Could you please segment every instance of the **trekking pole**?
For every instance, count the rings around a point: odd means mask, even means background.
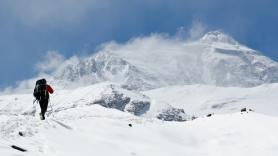
[[[54,110],[50,99],[49,101],[49,105],[51,109],[50,111],[50,115],[51,113],[54,118]]]
[[[35,103],[39,101],[36,99],[34,99],[33,102],[33,111],[31,113],[34,117],[36,113],[36,107]]]
[[[33,106],[34,104],[37,100],[38,99],[36,99],[33,100]]]

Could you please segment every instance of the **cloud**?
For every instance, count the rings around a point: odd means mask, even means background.
[[[207,26],[199,20],[194,20],[191,25],[189,29],[185,29],[187,28],[184,26],[178,28],[176,33],[175,36],[176,37],[180,39],[188,40],[189,41],[196,40],[202,37],[208,30],[208,26]]]
[[[45,59],[40,62],[38,62],[35,66],[36,70],[40,72],[40,73],[44,72],[42,73],[51,73],[53,71],[65,61],[65,57],[62,55],[57,51],[48,51],[46,55]]]
[[[189,31],[189,38],[193,40],[198,39],[203,36],[206,32],[207,30],[207,26],[206,26],[202,23],[199,21],[193,21],[192,25]]]

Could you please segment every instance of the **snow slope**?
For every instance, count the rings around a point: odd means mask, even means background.
[[[277,84],[272,84],[251,88],[229,88],[198,85],[163,88],[142,93],[138,93],[126,90],[116,85],[107,82],[71,90],[61,90],[51,96],[51,101],[48,114],[46,121],[39,120],[38,112],[34,112],[34,108],[32,104],[33,95],[27,94],[19,94],[0,96],[0,139],[0,155],[32,155],[41,156],[45,155],[49,156],[56,155],[60,156],[67,155],[102,155],[106,156],[115,155],[142,155],[146,156],[150,155],[176,155],[180,156],[187,155],[200,156],[205,155],[218,156],[225,155],[229,156],[238,155],[247,155],[258,156],[265,155],[274,156],[278,154],[277,132],[278,128],[278,120],[277,116],[271,116],[268,114],[277,113],[277,107],[275,103],[278,101],[274,94],[278,88]],[[211,103],[202,103],[203,107],[196,106],[195,110],[206,106],[210,106],[214,104],[212,99],[219,100],[230,105],[234,105],[236,109],[231,111],[224,106],[218,108],[218,113],[226,112],[226,114],[217,114],[208,118],[203,115],[206,112],[201,109],[197,119],[184,122],[167,122],[156,119],[151,114],[157,110],[157,106],[158,99],[168,104],[175,106],[183,106],[186,112],[191,112],[186,106],[178,105],[179,98],[184,102],[189,98],[193,105],[199,102],[212,100]],[[135,116],[131,113],[120,111],[119,108],[110,109],[106,108],[95,102],[102,98],[111,97],[115,97],[115,92],[124,94],[122,97],[130,97],[131,101],[150,100],[151,104],[150,110],[145,115]],[[238,109],[249,105],[254,107],[256,112],[240,113]],[[28,150],[25,154],[9,147],[11,145],[16,145]],[[246,98],[240,102],[231,102],[231,99],[237,99],[243,96]],[[267,102],[267,111],[258,109],[266,105]],[[262,111],[267,115],[256,113]],[[194,93],[202,93],[199,97]],[[20,131],[24,136],[18,135]],[[179,92],[181,95],[174,95]],[[215,110],[208,107],[208,110]],[[182,95],[187,97],[181,98]]]
[[[222,87],[203,85],[194,85],[174,86],[156,89],[147,91],[143,93],[151,98],[152,102],[151,109],[156,109],[164,106],[168,104],[178,108],[183,108],[187,114],[200,116],[201,115],[206,115],[210,113],[229,113],[236,112],[246,107],[254,110],[259,113],[271,115],[278,116],[278,96],[275,94],[278,93],[278,83],[274,84],[267,84],[255,87],[250,88],[228,87]]]
[[[23,155],[23,154],[7,147],[6,145],[15,144],[28,150],[27,155],[34,155],[38,156],[43,155],[69,155],[81,155],[85,156],[94,155],[121,155],[125,156],[136,155],[142,155],[146,156],[159,155],[163,156],[172,155],[185,156],[183,155],[203,156],[201,155],[217,156],[228,155],[226,156],[245,155],[259,156],[264,155],[273,156],[277,155],[277,141],[278,137],[277,135],[278,125],[277,118],[254,113],[248,114],[241,114],[239,113],[227,115],[217,115],[210,118],[201,118],[180,124],[171,122],[149,121],[142,118],[138,119],[126,116],[117,112],[109,112],[110,116],[104,116],[102,110],[100,116],[87,118],[65,120],[59,119],[58,116],[53,121],[50,117],[47,122],[43,122],[33,119],[29,122],[8,120],[7,126],[11,126],[13,122],[21,123],[23,127],[27,127],[31,129],[35,126],[37,131],[33,136],[28,135],[23,137],[5,138],[7,141],[1,141],[1,155]],[[133,124],[133,128],[128,126],[129,122]],[[3,114],[0,119],[3,120]],[[59,120],[58,124],[55,120]]]

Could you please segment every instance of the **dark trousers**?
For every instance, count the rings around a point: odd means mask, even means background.
[[[44,117],[47,110],[48,104],[48,99],[41,99],[39,102],[41,110],[41,113],[43,117]]]

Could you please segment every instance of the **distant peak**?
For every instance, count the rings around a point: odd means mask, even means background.
[[[235,45],[239,43],[230,36],[221,31],[217,30],[215,31],[211,31],[205,34],[200,40],[200,41],[208,43],[220,43],[218,42],[223,43],[233,44]]]

